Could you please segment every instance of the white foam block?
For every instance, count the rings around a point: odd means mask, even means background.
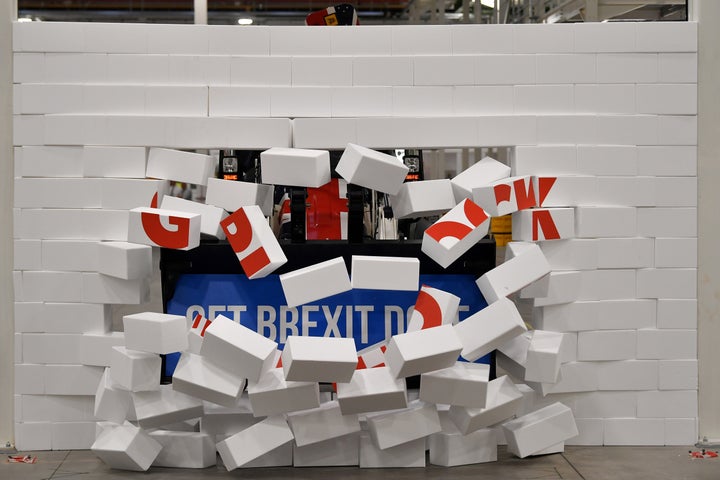
[[[579,332],[578,337],[578,359],[585,361],[593,360],[597,361],[620,360],[628,360],[636,358],[638,341],[637,331],[633,330],[604,330],[600,331]]]
[[[529,208],[537,206],[537,200],[531,176],[521,176],[517,177],[510,177],[499,180],[487,185],[481,186],[473,189],[473,201],[476,203],[492,216],[501,216]]]
[[[582,205],[594,205],[598,198],[598,180],[596,176],[568,175],[566,176],[534,176],[533,179],[534,188],[537,196],[537,207],[570,207]]]
[[[392,195],[397,194],[403,183],[409,169],[399,158],[364,147],[349,143],[345,149],[336,168],[336,172],[340,175],[349,183]]]
[[[534,382],[553,383],[557,381],[560,370],[561,358],[564,337],[563,333],[534,330],[527,353],[527,360],[524,380]]]
[[[526,287],[520,291],[520,298],[534,298],[533,305],[537,307],[574,302],[579,298],[582,276],[581,272],[577,271],[560,271],[550,273],[537,282]],[[546,285],[545,291],[539,291],[533,287],[542,280]]]
[[[450,180],[444,179],[439,180],[429,180],[404,183],[396,195],[392,195],[390,199],[395,218],[420,217],[442,214],[452,209],[456,204]]]
[[[337,385],[337,397],[342,413],[346,415],[358,413],[388,410],[403,408],[407,407],[407,393],[404,379],[395,379],[387,366],[369,369],[357,370],[349,383],[341,383]]]
[[[199,185],[207,185],[208,178],[212,176],[214,172],[216,159],[208,155],[161,148],[150,148],[147,161],[146,176],[152,178],[163,179]]]
[[[160,198],[169,190],[169,182],[164,180],[144,179],[127,179],[109,178],[99,180],[102,184],[102,208],[111,209],[126,210],[139,207],[151,206],[156,195]]]
[[[421,402],[414,402],[406,409],[394,412],[373,414],[367,416],[368,428],[372,439],[376,446],[382,450],[393,447],[426,437],[441,430],[440,420],[438,415],[437,408],[434,404],[428,404]]]
[[[261,153],[261,167],[262,183],[268,184],[317,188],[329,182],[331,176],[330,167],[329,152],[325,150],[316,150],[274,147]]]
[[[40,240],[29,240],[15,239],[13,242],[13,254],[14,268],[18,270],[42,270],[42,246]]]
[[[203,407],[201,401],[172,389],[172,385],[162,385],[159,390],[151,391],[134,392],[131,394],[138,423],[142,428],[156,428],[182,421],[201,417],[203,413]]]
[[[271,216],[273,212],[273,199],[274,187],[270,185],[238,181],[213,178],[209,178],[208,181],[205,203],[210,205],[214,205],[230,212],[236,211],[241,207],[255,205],[260,206],[264,216]]]
[[[19,363],[54,364],[81,364],[80,346],[83,335],[71,334],[16,334],[16,340],[22,341],[20,351],[22,354],[22,359]]]
[[[100,208],[102,181],[97,179],[44,178],[16,178],[14,182],[14,206],[18,208]]]
[[[419,277],[420,263],[417,258],[353,255],[351,263],[351,285],[353,289],[397,290],[406,291],[417,291],[419,287]]]
[[[201,215],[200,229],[201,233],[213,236],[221,240],[225,239],[225,235],[219,224],[227,217],[227,213],[221,208],[212,205],[208,205],[183,199],[177,197],[164,195],[159,208],[164,209]]]
[[[452,325],[441,325],[441,326],[393,336],[385,353],[385,363],[396,378],[410,376],[442,369],[453,366],[464,346]]]
[[[98,385],[95,396],[94,415],[97,418],[120,424],[124,422],[127,416],[132,400],[129,392],[116,387],[113,383],[109,373],[110,369],[106,368]]]
[[[283,369],[286,380],[295,381],[324,382],[337,382],[346,383],[350,381],[357,366],[358,360],[357,353],[353,339],[328,337],[293,336],[287,338],[282,356]]]
[[[46,365],[43,369],[42,374],[45,394],[58,395],[94,395],[104,371],[103,367],[80,365]]]
[[[95,440],[96,422],[56,422],[52,424],[52,448],[58,450],[87,450],[92,446]]]
[[[228,370],[215,365],[204,357],[188,353],[183,353],[173,374],[173,389],[194,397],[221,405],[231,407],[235,405],[245,385],[245,378],[237,374],[232,370]]]
[[[242,325],[233,321],[219,314],[205,332],[200,354],[220,367],[234,372],[250,381],[257,381],[262,374],[274,366],[273,362],[277,344]]]
[[[575,233],[578,238],[619,237],[633,237],[639,234],[644,235],[636,225],[637,211],[636,207],[622,207],[584,206],[575,208]]]
[[[460,302],[460,298],[442,290],[423,285],[420,290],[406,329],[406,333],[417,331],[446,324],[450,324],[454,322],[457,316]]]
[[[492,303],[517,291],[542,277],[550,272],[550,266],[540,248],[535,244],[531,245],[519,255],[507,261],[482,275],[476,282],[485,299],[490,303]]]
[[[437,404],[452,405],[481,408],[486,406],[487,387],[489,380],[489,366],[484,364],[478,364],[458,362],[452,366],[444,369],[422,374],[420,386],[419,397],[423,401]]]
[[[450,418],[460,431],[465,435],[480,429],[494,425],[515,415],[522,405],[523,395],[507,376],[503,376],[489,382],[488,386],[486,406],[482,408],[472,408],[456,406],[451,406],[449,412]]]
[[[233,470],[251,462],[293,440],[293,435],[284,418],[277,416],[268,418],[218,443],[216,447],[228,471]]]
[[[248,206],[240,208],[231,215],[224,219],[220,224],[239,261],[249,279],[263,278],[288,261],[259,206]]]
[[[145,147],[120,147],[98,146],[83,146],[82,153],[83,176],[88,177],[123,178],[145,178],[147,151]]]
[[[201,215],[169,210],[145,207],[140,207],[131,209],[129,214],[128,235],[128,242],[147,245],[184,250],[189,250],[198,246],[200,241]]]
[[[286,417],[295,437],[295,443],[298,447],[302,447],[360,432],[360,424],[356,415],[343,415],[337,401],[322,403],[319,408],[290,414]]]
[[[162,450],[151,466],[159,467],[182,468],[205,468],[216,464],[215,440],[209,435],[204,433],[163,430],[154,430],[148,434],[153,439],[162,445]]]
[[[91,447],[91,451],[110,467],[123,470],[142,471],[147,471],[162,449],[162,445],[153,439],[141,429],[128,423],[126,423],[107,430],[98,437]]]
[[[293,460],[293,442],[288,442],[251,461],[239,467],[244,469],[253,468],[282,467],[292,466]]]
[[[106,366],[111,366],[112,347],[125,345],[124,332],[110,332],[101,334],[91,333],[81,335],[79,349],[80,363],[85,365]]]
[[[252,413],[252,409],[247,395],[243,395],[235,406],[231,408],[221,406],[205,401],[203,407],[204,413],[200,420],[200,431],[211,435],[219,441],[223,440],[259,422],[263,418],[256,418]]]
[[[293,445],[293,466],[298,467],[353,466],[359,465],[360,434],[358,433],[351,434],[303,446]]]
[[[464,436],[458,431],[446,431],[442,431],[429,436],[429,460],[431,464],[447,467],[492,462],[497,461],[497,442],[495,432],[491,429],[481,429]]]
[[[183,351],[187,348],[186,321],[185,316],[148,312],[123,316],[126,348],[160,354],[164,354]]]
[[[205,331],[212,322],[198,313],[195,317],[188,331],[188,347],[185,352],[199,355],[200,353]]]
[[[150,282],[148,277],[137,279],[127,280],[98,273],[82,273],[82,302],[87,303],[110,304],[129,304],[138,305],[149,301],[150,293]]]
[[[257,382],[249,382],[247,392],[254,416],[273,416],[295,411],[315,408],[320,405],[319,394],[319,385],[315,382],[288,381],[284,378],[282,368],[273,368],[263,374]]]
[[[158,354],[132,350],[120,346],[112,348],[111,359],[110,377],[115,386],[132,392],[143,391],[157,390],[160,388],[161,368],[161,358]]]
[[[558,240],[572,238],[575,236],[575,217],[573,208],[536,208],[512,213],[512,240],[527,241]]]
[[[360,439],[360,468],[402,468],[425,467],[426,438],[422,438],[382,450],[375,445],[369,434],[362,432]]]
[[[153,266],[152,259],[152,248],[146,245],[142,245],[125,242],[101,242],[97,244],[98,268],[98,272],[110,276],[122,279],[131,280],[149,277],[152,273]]]
[[[427,228],[423,234],[422,251],[445,269],[487,234],[490,224],[489,217],[485,211],[470,199],[464,199],[431,226]]]
[[[522,458],[539,453],[559,443],[576,436],[578,432],[572,410],[563,404],[558,402],[503,424],[503,428],[508,444],[508,451]]]
[[[453,327],[463,346],[461,356],[467,360],[472,361],[477,360],[521,333],[527,329],[522,318],[513,302],[504,298],[491,304]]]
[[[490,157],[485,157],[476,163],[460,173],[451,180],[456,199],[459,203],[463,198],[471,199],[473,196],[473,189],[488,185],[505,178],[509,177],[511,173],[510,167]]]
[[[280,275],[280,280],[287,304],[290,308],[344,292],[352,289],[349,276],[343,259],[340,257]]]

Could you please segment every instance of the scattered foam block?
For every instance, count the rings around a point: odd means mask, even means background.
[[[417,258],[353,255],[351,263],[351,288],[358,289],[394,290],[407,291],[417,291],[419,287],[419,280],[420,262]]]
[[[217,365],[251,381],[256,382],[264,372],[270,370],[273,366],[274,355],[277,348],[277,344],[242,325],[233,321],[222,315],[217,315],[211,324],[205,331],[200,354]]]
[[[393,447],[426,437],[441,430],[441,426],[437,408],[434,404],[427,404],[416,400],[406,409],[388,413],[367,414],[368,429],[375,445],[382,450]]]
[[[493,303],[454,326],[455,331],[463,346],[461,356],[469,361],[474,361],[489,353],[512,338],[528,330],[514,303],[508,299],[504,298]]]
[[[180,358],[173,374],[173,389],[191,396],[217,404],[230,407],[235,405],[245,385],[245,378],[237,374],[235,370],[226,369],[214,364],[204,357],[190,353],[183,353]]]
[[[357,366],[358,360],[354,340],[350,338],[295,336],[294,335],[287,338],[282,355],[283,370],[286,380],[312,382],[337,382],[346,383],[350,381]]]
[[[508,451],[522,458],[541,452],[559,443],[574,437],[579,434],[571,408],[558,402],[503,424],[503,428],[508,444]]]
[[[197,214],[201,215],[200,228],[201,233],[215,237],[221,240],[225,239],[225,235],[219,224],[229,215],[223,209],[213,205],[204,204],[168,195],[164,195],[160,205],[160,209],[165,209],[193,214]]]
[[[406,329],[406,333],[453,323],[458,315],[460,298],[448,292],[427,286],[423,285],[420,290]]]
[[[124,345],[125,341],[124,336],[124,332],[111,332],[102,334],[83,334],[80,339],[80,363],[85,365],[106,366],[111,366],[112,347]]]
[[[162,148],[150,148],[148,154],[146,173],[146,177],[170,180],[178,182],[183,182],[198,185],[207,185],[208,178],[214,174],[216,160],[212,156],[195,153]]]
[[[476,282],[487,303],[492,303],[511,294],[516,292],[550,272],[550,266],[540,248],[535,244],[531,244],[518,255],[505,262],[482,275]]]
[[[284,378],[282,369],[274,368],[263,374],[257,382],[249,382],[247,392],[254,416],[272,416],[300,410],[314,409],[320,405],[319,392],[319,385],[315,382],[288,381]]]
[[[236,469],[276,449],[293,440],[293,433],[282,416],[274,416],[266,419],[236,434],[217,444],[216,448],[222,459],[228,471]]]
[[[553,383],[557,382],[560,370],[563,341],[565,337],[564,333],[535,330],[532,336],[527,353],[527,359],[525,375],[525,380],[531,382]]]
[[[515,212],[535,207],[537,205],[537,201],[531,176],[518,176],[501,179],[485,186],[481,186],[473,189],[473,201],[486,211],[489,215],[494,217],[506,215]]]
[[[452,325],[441,325],[441,326],[393,336],[388,345],[385,355],[385,363],[396,378],[410,376],[442,369],[453,366],[463,348],[463,345]]]
[[[360,432],[361,428],[357,415],[343,415],[337,401],[325,402],[317,408],[287,415],[287,421],[294,434],[296,446],[301,447]]]
[[[455,428],[447,431],[444,427],[441,432],[435,433],[429,437],[429,458],[430,464],[448,467],[491,462],[497,461],[497,443],[495,431],[491,429],[480,429],[467,435],[463,435]]]
[[[263,278],[287,262],[285,255],[266,219],[258,206],[242,207],[226,218],[220,224],[245,273],[250,279]]]
[[[422,251],[445,269],[466,252],[487,234],[490,224],[490,218],[483,209],[469,199],[464,199],[431,226],[427,228],[423,234]]]
[[[173,390],[171,385],[162,385],[160,389],[155,391],[132,392],[133,404],[138,424],[143,428],[156,428],[182,421],[201,417],[203,413],[202,401]]]
[[[212,322],[212,321],[204,317],[198,313],[195,317],[188,332],[188,347],[185,352],[199,355],[201,350],[203,338],[206,330]]]
[[[293,466],[298,467],[343,466],[359,466],[360,433],[354,433],[303,446],[298,446],[294,443],[293,452]]]
[[[200,420],[200,431],[209,434],[219,442],[263,420],[254,416],[247,395],[243,395],[237,405],[231,408],[221,406],[206,402],[203,407],[204,413]]]
[[[473,196],[473,189],[488,185],[492,183],[509,177],[511,173],[511,167],[504,164],[490,157],[485,157],[456,176],[451,181],[457,203],[464,199],[471,199]]]
[[[443,214],[453,208],[456,204],[451,183],[449,179],[439,179],[404,183],[396,195],[391,196],[390,200],[395,218],[401,219],[404,218],[430,216]]]
[[[563,453],[565,445],[564,441],[559,443],[551,446],[547,448],[534,453],[529,456],[551,455],[549,454]]]
[[[111,357],[110,376],[115,385],[121,388],[132,392],[156,390],[160,389],[161,369],[162,358],[157,354],[128,349],[121,346],[116,346],[112,348]]]
[[[422,374],[420,384],[419,397],[422,401],[439,404],[479,408],[486,407],[487,386],[489,381],[489,365],[460,362],[456,362],[452,367]]]
[[[264,216],[268,217],[273,215],[274,193],[274,186],[240,181],[211,178],[208,181],[206,196],[205,200],[206,204],[219,207],[230,212],[234,212],[240,208],[246,206],[259,206]]]
[[[486,406],[482,408],[472,408],[457,406],[451,406],[449,412],[450,418],[462,434],[466,435],[477,430],[497,424],[515,415],[522,406],[523,400],[523,394],[506,375],[489,382],[487,392]]]
[[[96,418],[119,424],[123,423],[126,419],[132,400],[129,392],[115,387],[109,373],[110,368],[106,368],[98,386],[95,397],[94,414]]]
[[[162,450],[151,465],[158,467],[183,468],[191,468],[196,469],[205,468],[216,464],[215,440],[209,435],[204,433],[162,430],[154,430],[148,434],[153,439],[162,445]]]
[[[138,279],[150,276],[153,268],[152,255],[152,249],[150,246],[124,242],[101,242],[97,244],[98,264],[98,272],[107,275],[128,280]]]
[[[123,470],[142,471],[147,471],[162,449],[162,445],[139,428],[126,422],[126,423],[107,430],[98,437],[91,447],[91,451],[110,467]]]
[[[425,467],[426,457],[426,438],[421,438],[393,447],[382,450],[376,446],[369,433],[362,432],[360,436],[360,457],[359,462],[360,468],[408,468]]]
[[[512,240],[529,241],[556,240],[574,238],[575,234],[575,227],[574,208],[535,208],[512,213]]]
[[[357,370],[349,383],[341,383],[337,385],[337,399],[343,415],[359,413],[398,409],[407,407],[407,394],[405,380],[394,378],[387,367],[378,367],[369,369]]]
[[[146,207],[138,207],[129,211],[128,235],[128,242],[133,243],[182,250],[189,250],[198,246],[200,241],[201,221],[201,215],[162,209]],[[170,226],[169,230],[166,225]]]
[[[331,173],[329,152],[324,150],[316,150],[274,147],[260,153],[262,183],[268,184],[317,188],[331,181]]]
[[[293,442],[290,441],[247,463],[239,467],[244,469],[253,468],[282,467],[293,466]]]
[[[354,144],[348,143],[335,170],[342,177],[349,183],[392,195],[397,194],[405,179],[409,169],[403,162],[396,157]]]
[[[143,312],[124,316],[123,321],[125,336],[125,344],[128,349],[160,354],[165,354],[182,351],[187,348],[187,324],[184,316],[158,313],[154,312]]]
[[[554,271],[542,278],[546,279],[547,287],[546,292],[532,292],[531,286],[523,288],[520,292],[520,298],[534,298],[532,306],[539,307],[575,302],[580,296],[582,281],[582,271]]]
[[[352,289],[346,266],[342,257],[333,259],[280,275],[280,279],[287,305],[291,307],[297,306],[344,292]]]

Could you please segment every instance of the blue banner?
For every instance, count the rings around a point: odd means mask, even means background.
[[[223,315],[277,342],[282,350],[288,336],[293,335],[338,337],[354,338],[358,351],[388,339],[393,335],[404,332],[419,292],[355,289],[297,307],[286,307],[278,274],[250,281],[245,275],[211,274],[186,274],[179,277],[173,297],[168,302],[167,313],[186,316],[190,321],[199,313],[210,319]],[[461,298],[459,320],[463,320],[488,305],[477,287],[474,275],[460,274],[420,275],[420,284],[446,291]],[[171,375],[174,370],[179,354],[167,355],[166,374]],[[489,358],[485,357],[481,362],[488,363]]]

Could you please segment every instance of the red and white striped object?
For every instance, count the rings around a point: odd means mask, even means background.
[[[198,313],[194,318],[188,333],[188,350],[190,353],[199,354],[205,332],[205,331],[212,322],[212,321],[206,318],[202,315]]]
[[[411,316],[406,329],[406,333],[453,323],[459,310],[460,298],[450,293],[438,289],[423,285],[420,291]]]
[[[358,364],[357,369],[359,370],[369,368],[385,367],[385,353],[387,346],[387,341],[383,341],[362,350],[358,352]]]

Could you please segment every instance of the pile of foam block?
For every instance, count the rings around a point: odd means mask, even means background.
[[[199,315],[190,322],[183,316],[148,312],[124,316],[124,346],[114,346],[95,398],[95,416],[100,419],[92,451],[113,468],[144,471],[152,466],[202,468],[216,464],[217,452],[227,469],[267,466],[425,467],[427,449],[431,464],[450,466],[496,461],[498,443],[507,443],[509,451],[520,457],[561,452],[565,441],[579,434],[571,409],[562,404],[538,401],[559,378],[564,334],[528,329],[513,302],[506,297],[522,290],[525,297],[544,298],[553,294],[549,288],[550,267],[539,247],[530,240],[510,243],[504,263],[481,276],[476,283],[489,305],[458,323],[459,297],[419,282],[419,259],[353,255],[349,271],[342,257],[279,275],[287,306],[298,306],[353,289],[418,291],[417,301],[405,331],[358,353],[353,338],[290,336],[281,351],[277,343],[221,315],[211,321]],[[188,181],[207,185],[206,205],[167,196],[160,203],[130,211],[129,243],[190,250],[199,244],[201,232],[228,240],[248,278],[263,278],[288,261],[265,218],[272,212],[272,185],[319,187],[331,180],[328,151],[273,147],[261,154],[262,185],[209,178],[213,159],[202,155],[163,149],[150,149],[146,176]],[[573,226],[573,209],[536,209],[552,185],[532,176],[510,177],[510,168],[487,157],[453,179],[403,183],[408,169],[396,157],[348,143],[336,170],[347,182],[389,194],[397,218],[442,215],[424,234],[421,251],[446,268],[488,233],[490,217],[513,213],[513,236],[522,240],[562,238],[564,230]],[[171,385],[160,385],[161,355],[182,351]],[[496,349],[498,366],[521,383],[516,384],[507,375],[490,380],[488,364],[472,363]],[[420,390],[408,392],[405,378],[420,375]],[[320,384],[333,384],[334,393],[320,392]]]

